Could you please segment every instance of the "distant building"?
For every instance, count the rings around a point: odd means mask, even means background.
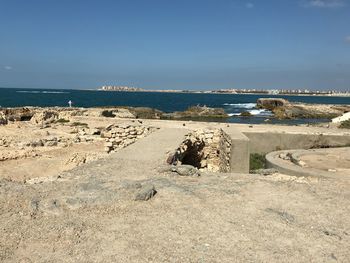
[[[103,86],[99,89],[105,91],[128,91],[130,92],[143,91],[143,89],[134,87],[122,86]]]

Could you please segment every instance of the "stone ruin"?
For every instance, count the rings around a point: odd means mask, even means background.
[[[198,129],[188,134],[177,150],[174,155],[170,156],[168,160],[168,164],[179,165],[184,164],[191,165],[203,171],[218,172],[230,172],[231,138],[221,129],[207,130]]]
[[[105,128],[101,133],[101,137],[106,139],[105,146],[105,152],[109,153],[125,147],[133,143],[137,140],[141,138],[145,137],[155,130],[153,127],[137,126],[123,124],[121,125],[110,125]]]

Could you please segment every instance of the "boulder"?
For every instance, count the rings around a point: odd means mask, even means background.
[[[32,122],[30,123],[42,125],[43,124],[48,124],[52,123],[57,120],[58,120],[59,116],[58,112],[49,110],[43,110],[45,111],[41,111],[35,112],[30,121]]]
[[[146,201],[152,198],[157,192],[154,186],[155,185],[149,184],[145,184],[147,185],[143,185],[140,190],[136,193],[134,200],[137,201]]]
[[[0,112],[0,125],[6,125],[8,122],[6,115],[2,112]]]
[[[3,113],[6,117],[8,121],[30,121],[35,112],[35,109],[33,108],[7,108],[1,112],[3,112]]]
[[[257,101],[257,108],[261,108],[269,110],[271,110],[271,111],[278,107],[282,107],[290,104],[288,100],[280,98],[259,98]]]
[[[190,165],[179,165],[171,168],[171,171],[176,173],[181,176],[192,176],[196,177],[200,176],[200,173],[198,169]]]

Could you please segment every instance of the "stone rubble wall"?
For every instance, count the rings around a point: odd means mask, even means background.
[[[222,129],[208,130],[204,130],[200,129],[192,132],[187,135],[186,138],[176,151],[172,161],[173,164],[181,164],[185,162],[192,165],[197,166],[198,169],[206,171],[215,172],[230,172],[231,139]]]
[[[105,152],[109,153],[125,147],[135,142],[139,139],[145,137],[156,129],[152,127],[138,126],[128,125],[122,124],[124,125],[111,125],[105,128],[101,133],[101,137],[105,139]]]

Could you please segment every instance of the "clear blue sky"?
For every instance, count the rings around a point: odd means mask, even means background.
[[[94,88],[105,84],[137,86],[143,88],[168,89],[272,88],[297,88],[350,90],[350,0],[149,0],[16,0],[0,0],[0,87],[39,88]]]

